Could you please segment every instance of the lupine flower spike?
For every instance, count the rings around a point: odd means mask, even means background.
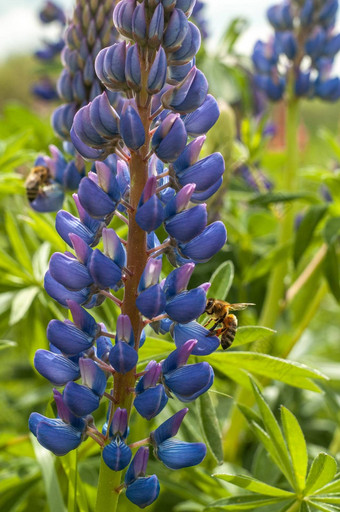
[[[286,90],[293,84],[293,92],[297,98],[304,97],[310,99],[316,97],[332,102],[340,98],[340,78],[332,75],[332,71],[334,59],[340,48],[340,37],[335,28],[336,17],[338,6],[338,0],[286,0],[269,8],[267,12],[267,17],[275,32],[272,38],[266,42],[258,41],[254,47],[253,58],[256,73],[255,82],[258,87],[265,92],[269,100],[278,101],[283,97]]]
[[[85,5],[83,14],[90,39],[94,33],[91,6],[102,2],[79,2],[74,20],[67,32],[67,44],[64,57],[69,69],[59,84],[67,102],[54,117],[54,123],[62,137],[70,135],[77,152],[92,163],[92,171],[81,179],[74,197],[79,216],[61,210],[56,216],[56,230],[69,247],[66,252],[52,255],[45,279],[45,289],[52,298],[70,310],[73,320],[51,320],[47,330],[50,350],[37,350],[34,366],[41,375],[63,390],[55,393],[59,417],[51,420],[36,413],[31,414],[30,429],[42,445],[60,456],[79,446],[88,436],[97,441],[102,451],[102,463],[98,486],[98,499],[106,510],[116,510],[119,492],[124,492],[131,502],[143,508],[154,502],[159,494],[158,477],[147,473],[149,450],[170,470],[199,465],[206,455],[206,446],[199,440],[188,443],[175,438],[188,409],[181,409],[161,424],[156,418],[174,398],[184,403],[192,402],[212,387],[214,374],[210,365],[203,361],[190,361],[190,357],[211,354],[219,347],[219,340],[196,321],[206,309],[208,282],[193,288],[188,286],[196,264],[210,260],[226,243],[226,229],[221,222],[208,223],[206,200],[221,186],[225,163],[219,153],[199,158],[206,132],[213,126],[219,115],[217,103],[209,93],[206,77],[195,65],[195,57],[200,45],[200,32],[189,19],[195,5],[195,0],[150,1],[120,0],[114,9],[113,20],[120,39],[112,44],[107,36],[105,48],[101,49],[93,39],[92,54],[97,53],[94,75],[86,74],[86,92],[90,89],[90,77],[94,84],[93,90],[106,89],[85,99],[81,94],[85,69],[81,81],[77,62],[87,62],[88,46],[79,36],[80,7]],[[174,340],[174,348],[162,361],[150,360],[144,367],[139,361],[139,348],[148,343],[144,330],[151,328],[158,333],[170,333]],[[122,311],[114,325],[99,324],[88,310],[99,306],[105,300],[111,300]],[[132,413],[144,417],[149,434],[146,439],[129,443]],[[100,405],[107,407],[107,420],[102,429],[97,429],[92,416]],[[119,218],[128,234],[123,240],[110,226],[113,216]],[[166,257],[175,268],[165,275],[162,257]],[[166,236],[160,241],[154,231],[161,226]],[[102,8],[105,27],[109,30],[110,20]],[[67,98],[70,91],[79,93],[75,101]],[[116,292],[124,288],[123,300],[117,299]],[[103,484],[108,471],[112,487]],[[157,423],[153,429],[148,426],[151,419]]]

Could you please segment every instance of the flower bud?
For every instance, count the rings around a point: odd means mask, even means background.
[[[149,72],[147,84],[147,92],[151,95],[156,94],[162,90],[165,84],[167,75],[167,62],[166,55],[163,48],[161,47],[156,54],[156,56]]]
[[[192,60],[198,51],[200,46],[201,40],[201,36],[199,30],[193,23],[189,22],[188,30],[184,39],[179,49],[173,53],[171,53],[168,63],[169,66],[178,65],[182,65],[186,64]]]
[[[185,147],[187,140],[187,133],[183,122],[180,118],[178,114],[169,114],[162,122],[153,136],[152,141],[152,148],[159,159],[165,162],[172,162],[177,159]]]
[[[134,91],[138,93],[141,89],[141,69],[138,49],[138,45],[136,44],[131,46],[128,50],[126,55],[125,70],[125,74],[128,87]]]
[[[208,83],[203,73],[195,67],[193,67],[188,74],[184,81],[178,85],[173,87],[166,91],[162,97],[162,103],[164,108],[172,110],[181,114],[189,113],[195,110],[202,105],[206,98],[208,90]]]
[[[146,44],[147,37],[146,36],[147,26],[146,19],[145,6],[144,1],[137,5],[134,11],[132,21],[132,33],[134,41],[138,43],[143,46]]]
[[[164,11],[163,4],[159,3],[153,13],[150,23],[149,27],[148,42],[148,46],[152,48],[158,48],[162,42],[164,29]]]
[[[115,8],[113,14],[113,20],[115,28],[117,29],[119,33],[128,38],[132,39],[132,24],[133,16],[136,6],[136,0],[125,0],[118,3]]]
[[[136,151],[145,143],[145,132],[143,124],[139,115],[132,104],[133,103],[126,102],[123,108],[120,121],[120,132],[126,146],[130,149]]]
[[[182,10],[175,8],[172,13],[169,20],[167,27],[164,33],[163,44],[164,49],[168,52],[173,52],[179,49],[187,33],[189,28],[189,24],[187,18]]]
[[[126,41],[121,41],[123,42],[116,43],[109,47],[101,50],[98,54],[95,61],[95,67],[96,73],[99,78],[108,89],[112,91],[123,90],[126,88],[125,66],[126,56]]]

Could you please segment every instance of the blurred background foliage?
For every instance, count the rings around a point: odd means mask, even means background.
[[[240,327],[232,350],[226,353],[219,352],[207,358],[214,367],[216,378],[214,389],[190,407],[190,421],[185,422],[181,434],[187,441],[203,438],[208,442],[209,454],[201,466],[172,473],[152,460],[148,471],[160,475],[162,494],[151,510],[177,512],[211,510],[294,510],[294,476],[285,474],[285,457],[291,457],[302,436],[297,426],[299,422],[307,443],[308,453],[301,454],[300,462],[326,451],[330,456],[319,459],[315,468],[322,477],[310,492],[315,494],[302,510],[339,510],[339,485],[334,470],[340,451],[340,362],[339,301],[340,162],[339,122],[340,104],[301,103],[299,188],[292,194],[287,194],[280,184],[285,162],[284,115],[282,106],[262,106],[253,85],[250,58],[237,54],[236,42],[249,22],[239,17],[229,24],[219,44],[213,52],[202,45],[198,64],[207,76],[212,92],[221,101],[221,118],[208,135],[205,152],[221,151],[226,159],[226,173],[223,187],[210,206],[211,220],[222,218],[228,229],[228,244],[213,260],[196,268],[192,286],[207,280],[215,272],[211,294],[232,302],[251,302],[257,305],[238,315]],[[2,360],[0,374],[0,510],[11,512],[93,510],[99,461],[98,451],[91,438],[75,453],[57,459],[28,437],[27,418],[33,410],[52,416],[50,385],[33,370],[32,359],[37,348],[47,348],[46,327],[51,318],[63,319],[67,313],[47,296],[43,288],[43,278],[51,253],[67,249],[54,228],[54,214],[36,214],[29,206],[25,196],[24,181],[38,153],[47,153],[49,143],[60,145],[50,126],[50,115],[55,105],[37,100],[31,94],[32,85],[43,70],[29,55],[11,58],[0,66],[0,197],[2,209],[0,220],[0,347]],[[292,255],[286,287],[288,291],[277,326],[277,334],[257,327],[270,271],[289,251]],[[278,418],[281,403],[294,414],[284,413],[289,429],[297,432],[297,439],[286,439],[291,454],[275,453],[280,435],[264,405],[260,393],[250,384],[249,375],[262,387],[265,400]],[[287,208],[293,208],[296,221],[295,238],[283,247],[276,247],[276,233],[280,219]],[[141,360],[162,359],[173,347],[168,338],[161,342],[151,336],[143,348]],[[235,423],[235,405],[242,386],[257,397],[257,409],[243,407]],[[131,442],[147,436],[151,426],[135,414],[132,419]],[[113,329],[117,310],[105,301],[105,305],[92,313]],[[180,407],[174,400],[157,421],[157,425]],[[122,496],[119,511],[138,510]],[[325,499],[318,489],[328,485],[335,497]],[[289,359],[290,363],[259,354],[263,349],[275,356]],[[282,493],[262,488],[256,480],[281,489]],[[104,421],[104,407],[96,413],[97,422]],[[259,343],[257,352],[248,351],[251,342]],[[67,197],[65,208],[73,210],[73,202]],[[235,479],[232,475],[249,475],[245,481]],[[211,478],[212,473],[223,473],[225,477]],[[119,220],[112,226],[121,231]],[[75,479],[77,466],[81,478]],[[269,440],[275,442],[271,453]]]

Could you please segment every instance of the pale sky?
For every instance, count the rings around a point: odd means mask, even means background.
[[[42,25],[37,14],[40,7],[44,4],[44,0],[0,0],[0,61],[11,54],[20,52],[25,53],[39,49],[41,40],[56,38],[56,28]],[[216,43],[230,21],[237,16],[244,16],[250,21],[250,27],[240,42],[239,48],[242,53],[250,54],[253,44],[257,39],[266,37],[270,30],[265,20],[265,10],[275,1],[271,0],[219,0],[206,0],[206,11],[212,37],[212,44]],[[70,11],[75,3],[71,0],[58,0],[58,4],[64,7]]]

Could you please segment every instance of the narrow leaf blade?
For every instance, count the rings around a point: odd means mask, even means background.
[[[300,490],[304,490],[308,463],[308,457],[307,448],[304,436],[300,426],[296,418],[289,410],[282,406],[281,409],[281,415],[283,428],[289,451],[292,463],[296,481]]]

